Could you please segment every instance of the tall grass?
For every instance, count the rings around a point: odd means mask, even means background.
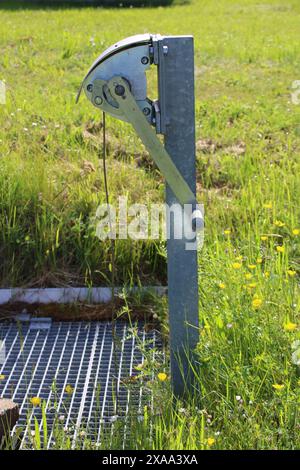
[[[300,384],[292,344],[299,339],[299,233],[300,107],[291,102],[292,82],[300,79],[298,53],[300,44],[299,31],[300,6],[297,0],[237,1],[217,1],[194,0],[189,5],[158,9],[28,11],[1,11],[0,40],[3,46],[0,60],[1,78],[7,80],[8,104],[1,107],[0,211],[1,237],[0,251],[1,285],[107,284],[110,280],[108,245],[98,243],[91,222],[98,202],[105,200],[99,157],[100,115],[83,99],[76,108],[74,102],[80,79],[98,53],[117,40],[135,33],[150,31],[165,34],[193,34],[195,38],[198,199],[205,204],[206,221],[205,244],[199,256],[201,339],[197,352],[200,365],[197,396],[171,410],[166,404],[153,420],[154,437],[151,443],[136,423],[136,436],[129,445],[140,448],[248,448],[299,448],[299,414]],[[140,159],[144,149],[128,125],[109,119],[109,183],[112,200],[125,193],[135,202],[162,201],[164,193],[161,177]],[[162,243],[121,241],[116,244],[118,282],[165,282],[165,251]],[[83,160],[91,162],[96,171],[86,171]],[[149,96],[155,93],[152,85]]]

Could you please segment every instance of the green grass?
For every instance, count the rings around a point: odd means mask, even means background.
[[[1,286],[75,284],[100,285],[109,283],[109,245],[100,243],[95,237],[91,219],[99,202],[104,201],[103,179],[98,161],[101,142],[91,138],[90,133],[98,137],[100,115],[84,98],[75,106],[75,95],[81,79],[96,55],[119,39],[140,32],[158,32],[162,34],[194,34],[196,47],[196,98],[198,199],[205,204],[206,221],[205,244],[200,255],[200,317],[203,324],[198,352],[201,370],[198,386],[202,393],[196,404],[179,404],[175,411],[165,407],[155,419],[155,439],[150,444],[144,432],[131,444],[141,448],[205,448],[209,437],[216,439],[211,448],[229,449],[256,448],[291,449],[300,447],[299,420],[300,385],[297,368],[292,362],[292,342],[299,338],[300,317],[299,313],[300,235],[292,231],[300,227],[299,212],[300,188],[300,107],[291,103],[292,81],[300,79],[299,46],[300,6],[298,0],[231,0],[210,1],[194,0],[188,5],[154,9],[119,9],[1,10],[0,40],[2,45],[0,76],[8,84],[8,103],[1,107],[0,157],[0,282]],[[134,202],[156,202],[164,200],[161,176],[136,162],[143,152],[140,142],[128,125],[109,119],[109,183],[112,200],[125,193]],[[141,283],[165,282],[165,251],[161,242],[117,242],[117,283]],[[92,163],[98,171],[81,173],[84,159]],[[297,325],[294,331],[285,331],[288,321]],[[284,246],[284,253],[277,252],[277,245]],[[275,384],[283,385],[279,391],[274,388]],[[255,307],[254,298],[262,302]]]

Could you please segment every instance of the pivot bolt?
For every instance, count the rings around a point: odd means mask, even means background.
[[[143,110],[143,114],[146,116],[149,116],[150,112],[150,109],[147,107],[146,106]]]
[[[116,85],[115,90],[116,95],[119,96],[123,96],[125,92],[125,87],[122,85]]]
[[[192,227],[193,231],[198,231],[203,229],[204,227],[204,221],[202,213],[200,210],[201,209],[195,209],[192,214]]]
[[[94,91],[93,90],[93,85],[91,84],[90,83],[87,87],[87,91],[90,92]]]
[[[101,105],[103,103],[103,99],[99,96],[96,96],[94,100],[95,104],[97,105]]]
[[[142,57],[141,62],[143,65],[147,65],[149,62],[149,58],[147,56],[143,56],[145,57]]]
[[[164,56],[167,56],[168,54],[168,50],[169,52],[168,46],[164,45],[163,48],[163,52]]]

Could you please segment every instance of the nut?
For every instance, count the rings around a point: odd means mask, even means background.
[[[103,99],[99,96],[96,96],[94,100],[95,104],[97,105],[101,105],[103,103]]]

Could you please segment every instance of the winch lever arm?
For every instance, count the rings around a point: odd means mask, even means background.
[[[183,206],[186,204],[196,204],[196,199],[194,194],[173,162],[163,145],[158,138],[155,131],[148,122],[145,116],[139,107],[128,86],[128,82],[121,77],[117,76],[108,81],[108,87],[112,96],[118,104],[120,109],[134,128],[151,156],[164,176],[168,184],[176,197]]]

